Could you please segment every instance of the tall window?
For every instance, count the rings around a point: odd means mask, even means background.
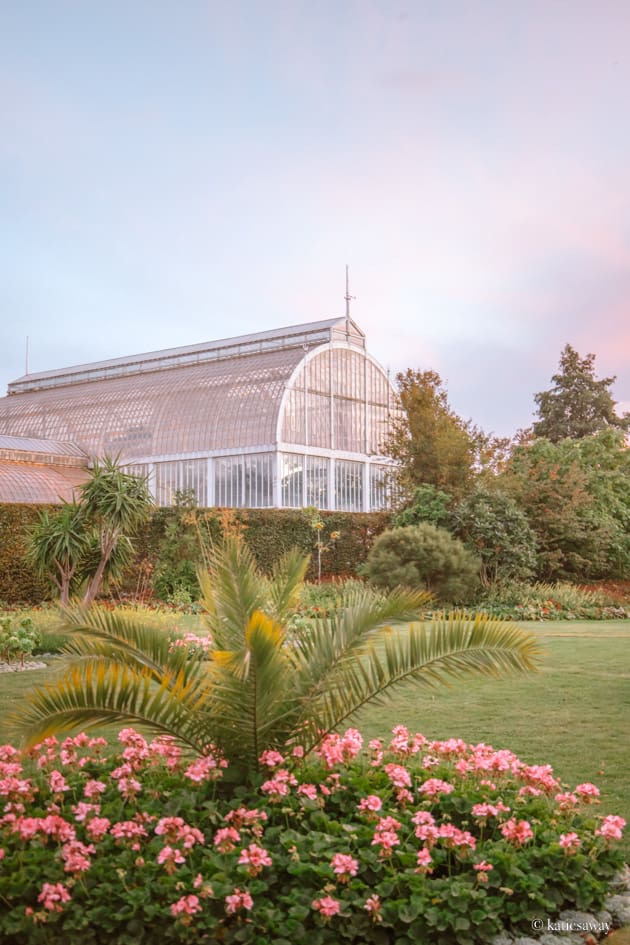
[[[253,508],[270,507],[273,503],[273,455],[269,453],[216,457],[214,461],[215,477],[215,505],[225,507],[246,507]]]
[[[358,462],[336,460],[335,465],[335,505],[338,510],[358,512],[363,511],[363,464]]]

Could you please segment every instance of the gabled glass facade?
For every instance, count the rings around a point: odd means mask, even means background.
[[[365,337],[350,319],[333,319],[211,343],[24,376],[10,385],[8,397],[0,399],[0,435],[68,443],[91,458],[117,455],[129,470],[147,476],[158,505],[172,505],[177,492],[192,490],[200,507],[307,507],[364,511],[387,507],[386,473],[389,463],[384,451],[393,409],[393,392],[386,373],[365,351]]]

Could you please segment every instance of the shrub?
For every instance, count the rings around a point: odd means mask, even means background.
[[[534,575],[536,564],[536,539],[525,514],[517,505],[513,498],[498,491],[478,486],[471,494],[463,499],[452,511],[449,518],[449,529],[470,549],[480,556],[482,584],[487,585],[497,581],[526,581]]]
[[[20,619],[9,617],[0,618],[0,659],[10,663],[15,661],[23,664],[26,658],[31,656],[40,642],[41,638],[32,621],[28,616]]]
[[[439,600],[456,603],[473,598],[479,581],[480,560],[446,531],[425,522],[419,525],[387,530],[376,539],[365,564],[359,571],[377,586],[391,588],[398,586],[423,587],[435,594]]]
[[[557,915],[564,908],[598,910],[623,859],[616,845],[625,824],[620,817],[596,815],[598,789],[588,783],[567,791],[547,765],[526,765],[510,752],[456,740],[433,742],[398,727],[390,744],[370,743],[371,757],[361,755],[362,739],[356,730],[327,737],[312,755],[264,753],[256,782],[235,789],[222,759],[212,752],[194,761],[183,757],[171,741],[162,737],[149,744],[131,728],[119,732],[123,752],[102,757],[103,740],[80,735],[61,744],[50,737],[25,760],[10,745],[0,748],[0,782],[7,805],[0,827],[0,935],[5,945],[32,945],[59,940],[69,945],[145,945],[207,941],[323,945],[342,943],[421,945],[484,945],[504,927],[527,933],[533,917]]]
[[[504,584],[496,584],[488,588],[479,606],[486,612],[498,617],[525,620],[619,619],[630,615],[626,609],[608,598],[603,592],[586,590],[576,585],[564,582],[547,583],[539,582],[531,585],[519,582],[512,582]]]

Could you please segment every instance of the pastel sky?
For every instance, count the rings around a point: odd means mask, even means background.
[[[546,389],[567,341],[583,355],[594,352],[598,376],[617,375],[613,395],[630,408],[630,0],[140,0],[4,0],[0,7],[0,392],[24,371],[27,335],[31,372],[247,333],[344,314],[345,264],[350,265],[353,317],[366,333],[369,351],[394,373],[407,367],[439,371],[455,411],[489,431],[505,435],[533,422],[534,392]]]

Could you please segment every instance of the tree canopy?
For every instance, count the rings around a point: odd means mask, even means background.
[[[390,454],[400,463],[400,484],[405,493],[409,494],[418,486],[429,484],[456,497],[467,491],[473,475],[474,445],[466,423],[451,409],[440,375],[433,370],[421,371],[409,369],[397,375],[400,416],[395,423],[388,447]]]
[[[535,394],[534,399],[537,405],[539,420],[533,424],[534,436],[556,442],[566,438],[579,439],[592,435],[608,427],[627,430],[630,424],[630,414],[618,415],[615,410],[615,402],[609,388],[616,380],[615,376],[595,379],[595,354],[588,354],[583,359],[571,345],[567,344],[561,354],[558,373],[552,376],[553,387],[549,390]]]

